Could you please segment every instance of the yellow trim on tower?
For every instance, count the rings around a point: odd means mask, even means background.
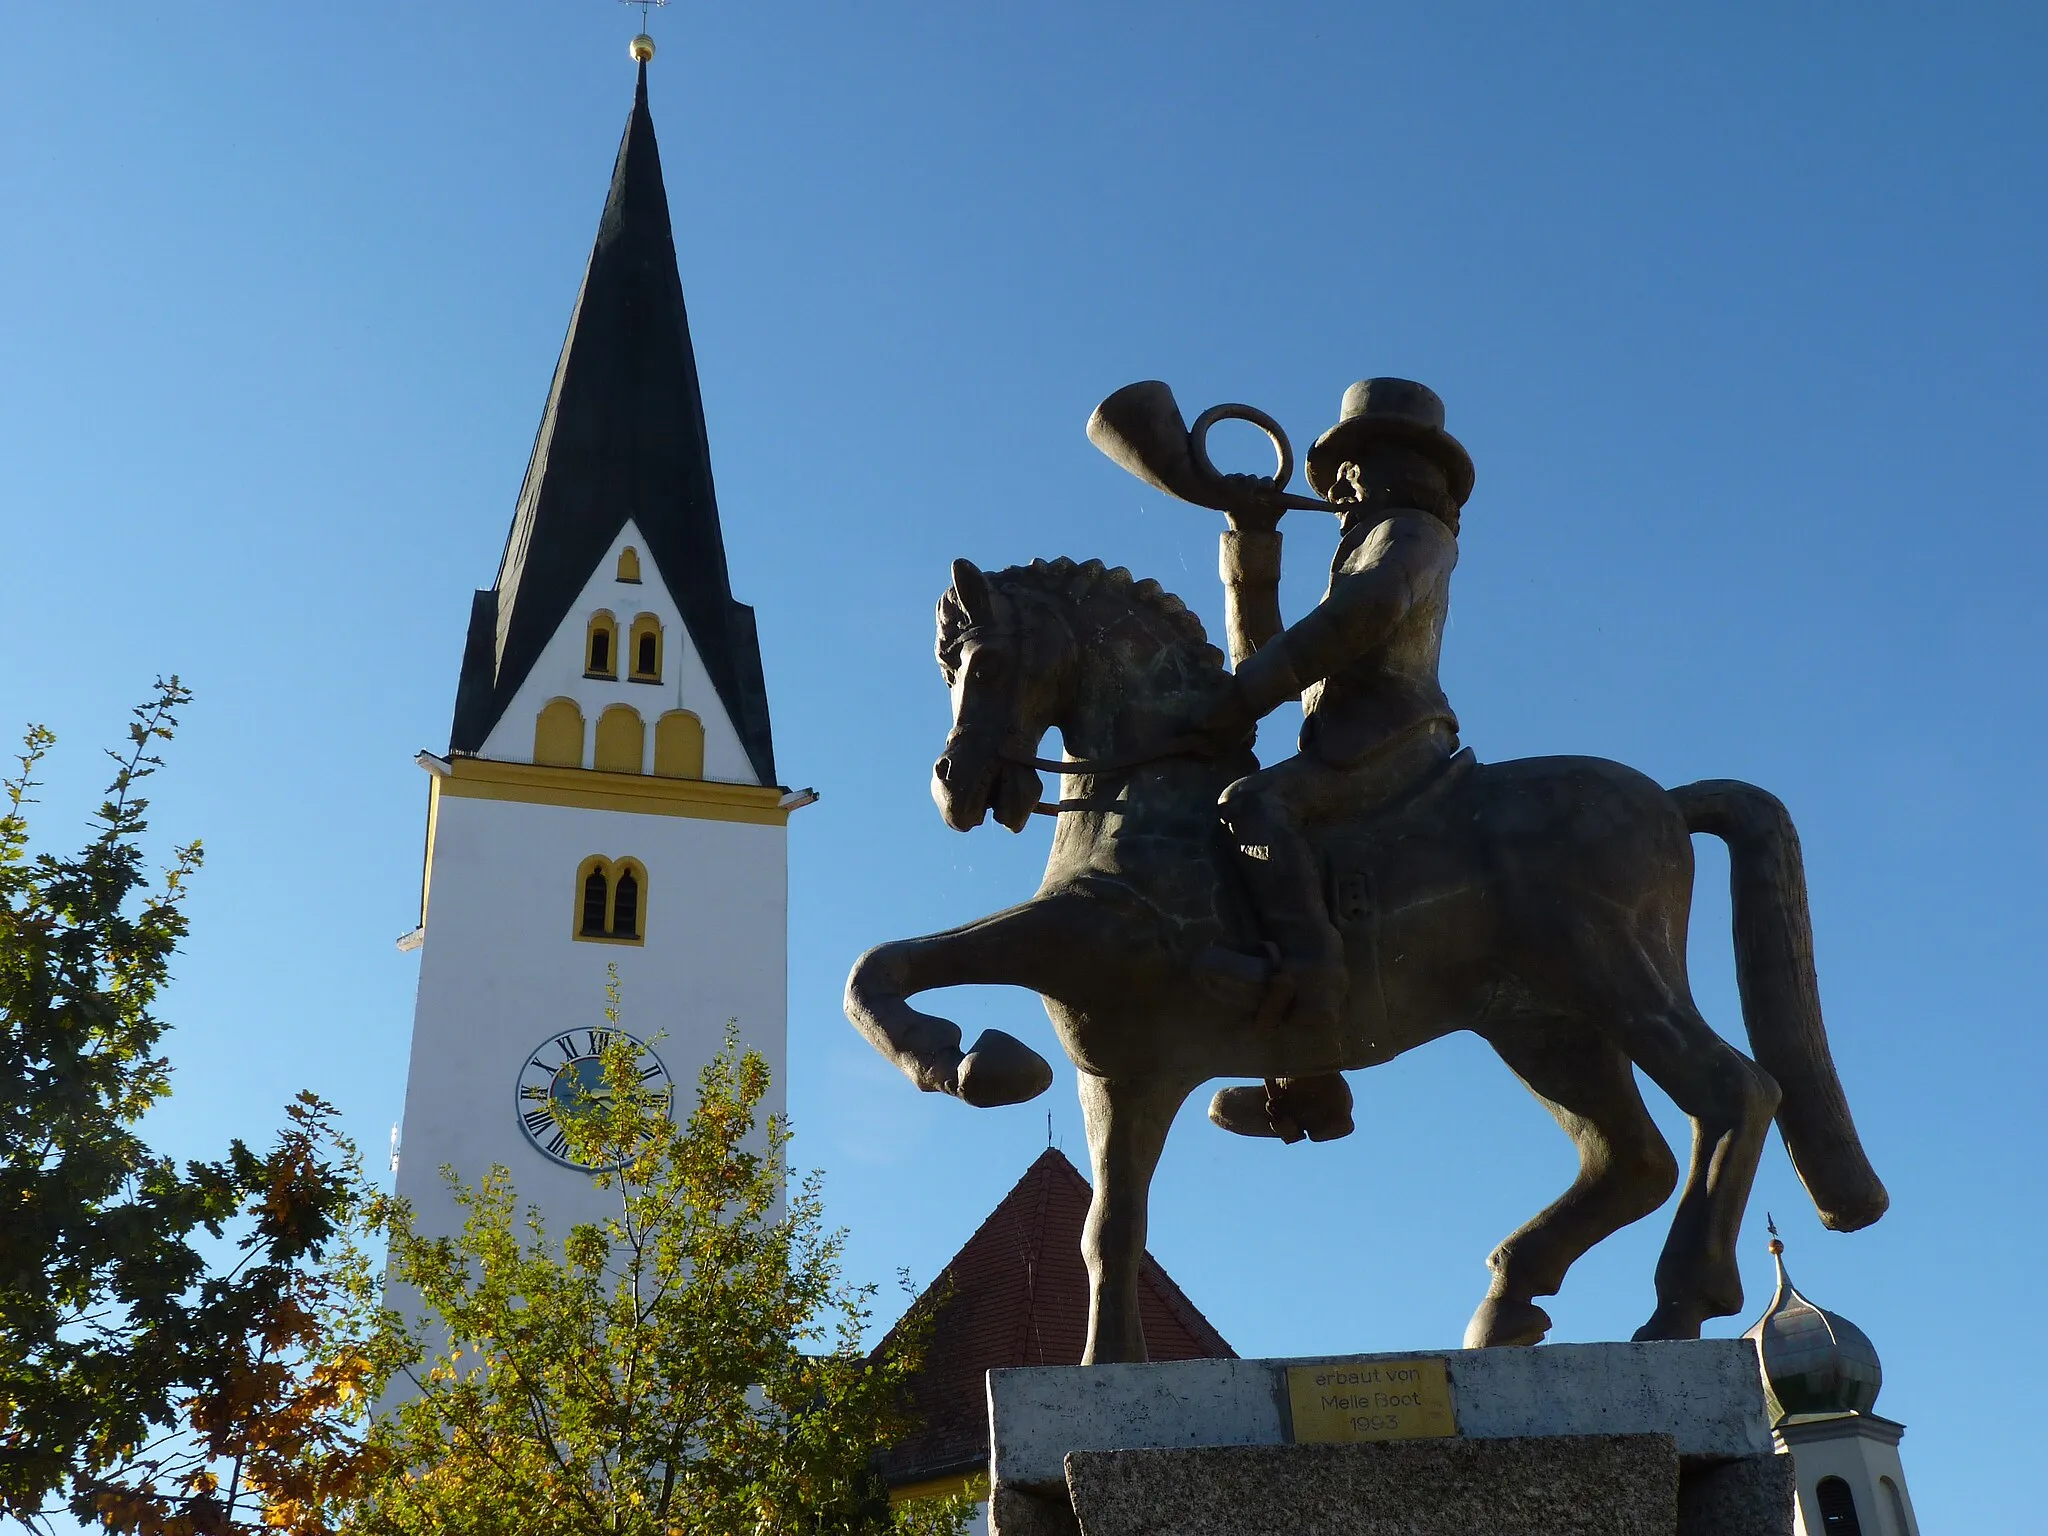
[[[659,776],[673,778],[702,779],[705,737],[701,719],[689,710],[673,710],[663,714],[655,724],[654,773]]]
[[[601,610],[591,616],[587,623],[584,653],[586,678],[616,680],[619,672],[618,643],[618,624],[615,616],[607,610]],[[605,666],[599,667],[594,653],[595,640],[601,632],[606,638]]]
[[[786,825],[788,811],[781,806],[782,789],[699,779],[680,779],[516,763],[469,757],[453,757],[448,777],[434,780],[437,793],[457,797],[675,816],[775,826]]]
[[[632,622],[629,640],[628,674],[630,682],[659,683],[662,677],[663,665],[664,633],[659,619],[655,614],[642,612]],[[644,640],[651,636],[653,640],[653,664],[650,669],[641,665]]]
[[[984,1471],[970,1474],[958,1474],[898,1485],[890,1488],[889,1495],[892,1508],[913,1501],[947,1498],[963,1494],[976,1501],[988,1499],[988,1477]]]
[[[592,762],[593,769],[628,774],[638,774],[644,772],[646,755],[646,724],[636,709],[627,704],[613,704],[603,710],[597,722]]]
[[[575,941],[639,946],[645,944],[648,877],[644,864],[631,857],[615,860],[596,854],[578,865],[571,935]],[[629,934],[616,933],[619,876],[631,873],[636,885],[635,931]],[[604,903],[601,930],[593,931],[585,928],[584,921],[587,882],[594,875],[603,881]]]
[[[419,927],[423,932],[427,922],[439,811],[441,776],[433,773],[429,778],[429,803],[427,811],[420,898]]]
[[[536,719],[534,761],[564,767],[581,768],[584,760],[586,722],[576,701],[565,697],[556,697],[544,706]]]

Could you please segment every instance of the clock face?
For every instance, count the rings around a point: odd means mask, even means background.
[[[596,1169],[597,1165],[579,1162],[571,1152],[559,1116],[574,1115],[590,1101],[608,1098],[601,1054],[611,1042],[623,1039],[640,1056],[642,1085],[657,1094],[665,1107],[672,1098],[672,1082],[665,1066],[652,1048],[627,1032],[601,1028],[570,1030],[552,1037],[528,1057],[518,1077],[517,1109],[525,1135],[542,1154],[565,1166]]]

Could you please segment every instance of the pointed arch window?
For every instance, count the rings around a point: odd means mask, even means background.
[[[614,938],[639,938],[640,883],[631,864],[627,863],[618,868],[613,882],[612,899],[611,933]]]
[[[536,720],[533,760],[536,764],[580,768],[583,763],[585,724],[583,716],[575,701],[565,698],[555,698],[545,705]]]
[[[630,679],[636,682],[657,683],[661,681],[663,658],[663,629],[656,615],[642,613],[633,620],[630,638]]]
[[[1913,1528],[1900,1487],[1891,1477],[1880,1477],[1880,1485],[1884,1492],[1897,1536],[1912,1536]]]
[[[660,777],[702,779],[704,766],[704,730],[698,715],[686,710],[675,710],[664,713],[657,721],[655,731],[654,772]]]
[[[586,641],[586,677],[617,680],[617,621],[610,612],[600,611],[592,616],[588,623]]]
[[[638,712],[629,705],[618,704],[607,707],[600,716],[596,725],[593,764],[598,771],[637,774],[645,772],[645,724]]]
[[[609,927],[610,888],[606,870],[601,864],[587,869],[582,878],[582,900],[579,936],[587,938],[607,936]]]
[[[630,545],[622,550],[618,560],[616,578],[620,583],[641,583],[641,562],[637,550]]]
[[[577,941],[634,944],[644,944],[647,881],[645,867],[632,858],[614,860],[597,854],[584,860],[578,867],[574,937]]]
[[[1821,1478],[1815,1489],[1816,1500],[1821,1518],[1819,1536],[1863,1536],[1852,1489],[1847,1481],[1837,1475]]]

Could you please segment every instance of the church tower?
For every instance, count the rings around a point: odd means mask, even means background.
[[[589,1173],[573,1165],[549,1107],[596,1083],[593,1031],[603,1026],[608,966],[618,968],[622,1028],[648,1047],[685,1106],[730,1020],[771,1065],[778,1114],[786,1062],[786,817],[809,798],[779,788],[754,615],[730,590],[698,381],[647,91],[648,40],[639,38],[636,97],[493,586],[474,594],[447,755],[420,754],[431,781],[420,928],[399,943],[422,957],[396,1183],[430,1233],[454,1218],[439,1171],[449,1164],[466,1184],[505,1164],[521,1201],[542,1207],[555,1234],[601,1210]]]
[[[1920,1536],[1898,1448],[1906,1426],[1873,1412],[1882,1381],[1881,1362],[1868,1336],[1851,1321],[1810,1301],[1790,1281],[1783,1259],[1784,1248],[1773,1227],[1769,1247],[1776,1266],[1776,1288],[1770,1306],[1744,1336],[1756,1343],[1775,1440],[1793,1459],[1796,1483],[1795,1536]]]

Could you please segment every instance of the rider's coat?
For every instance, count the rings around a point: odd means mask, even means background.
[[[1450,578],[1458,560],[1457,539],[1439,519],[1422,511],[1407,511],[1345,531],[1338,547],[1326,596],[1312,612],[1265,643],[1239,665],[1236,677],[1260,715],[1299,693],[1305,713],[1300,749],[1332,767],[1347,767],[1434,724],[1455,735],[1458,723],[1438,678],[1442,634],[1447,617]]]

